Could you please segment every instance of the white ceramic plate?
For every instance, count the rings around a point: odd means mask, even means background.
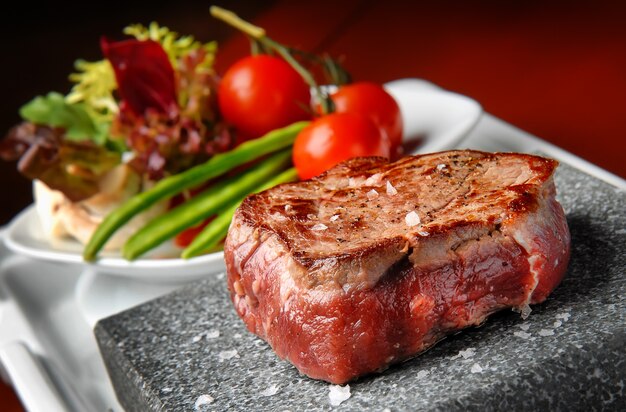
[[[8,248],[14,252],[36,259],[61,263],[87,266],[98,273],[126,276],[139,280],[177,283],[204,276],[224,270],[223,254],[219,252],[190,259],[148,257],[131,262],[125,260],[115,254],[104,254],[94,263],[85,263],[81,256],[82,245],[72,240],[57,241],[53,243],[44,236],[34,207],[29,207],[16,217],[10,224],[6,233],[5,242]],[[478,121],[482,113],[482,108],[477,102],[464,96],[442,90],[427,82],[415,79],[404,79],[388,83],[384,87],[397,99],[403,116],[408,153],[425,153],[439,151],[453,148],[462,140]]]
[[[83,246],[79,243],[70,239],[51,242],[42,232],[37,213],[34,206],[30,206],[13,219],[8,227],[4,238],[6,246],[13,252],[37,259],[68,264],[84,265],[91,268],[96,272],[135,278],[139,280],[178,283],[201,277],[224,270],[223,253],[217,253],[209,254],[186,260],[177,258],[159,258],[151,257],[140,259],[130,262],[120,257],[118,253],[101,253],[101,257],[94,263],[88,263],[83,260],[82,255]]]
[[[404,140],[408,154],[430,153],[455,148],[458,144],[472,129],[477,123],[482,114],[482,107],[474,100],[462,95],[446,91],[426,81],[417,79],[401,79],[385,84],[385,88],[396,100],[399,104],[404,123]]]

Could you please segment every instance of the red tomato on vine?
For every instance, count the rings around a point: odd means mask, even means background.
[[[369,82],[357,82],[357,83],[341,86],[337,92],[332,94],[331,98],[334,104],[336,113],[360,113],[367,116],[381,129],[386,133],[389,139],[391,147],[391,157],[394,158],[401,154],[403,131],[403,122],[400,110],[398,105],[394,98],[388,93],[384,89],[381,85]]]
[[[228,69],[220,83],[218,91],[218,102],[220,110],[225,120],[246,138],[257,138],[274,129],[286,126],[297,121],[310,119],[310,88],[296,71],[286,62],[279,58],[267,55],[246,56]]]
[[[375,156],[389,157],[390,151],[390,144],[386,134],[381,131],[370,118],[358,113],[333,113],[316,119],[299,133],[295,141],[293,149],[293,161],[301,179],[306,179],[316,176],[332,167],[340,162],[354,157]]]

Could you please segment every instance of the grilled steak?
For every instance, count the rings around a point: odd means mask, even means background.
[[[380,158],[361,158],[345,162],[315,179],[281,186],[247,198],[235,214],[225,245],[229,290],[236,309],[250,331],[265,339],[281,358],[290,360],[304,375],[340,384],[419,354],[449,333],[483,322],[487,316],[506,307],[528,312],[528,305],[543,301],[562,279],[569,259],[569,233],[562,207],[556,201],[552,175],[558,163],[554,160],[523,154],[487,153],[475,151],[452,151],[405,158],[391,164]]]

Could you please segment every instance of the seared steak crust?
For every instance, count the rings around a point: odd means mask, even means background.
[[[315,179],[281,186],[247,198],[235,214],[225,246],[229,288],[234,305],[250,331],[267,340],[280,357],[288,359],[304,374],[335,383],[343,383],[420,353],[450,332],[481,323],[490,313],[509,307],[525,310],[530,303],[542,302],[563,277],[569,257],[569,233],[561,206],[556,201],[552,175],[558,163],[553,160],[530,155],[465,151],[453,151],[405,158],[392,164],[381,158],[361,158],[345,162]]]

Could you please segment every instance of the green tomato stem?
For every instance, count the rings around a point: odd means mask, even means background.
[[[222,8],[218,6],[211,6],[210,11],[211,15],[216,18],[223,21],[233,27],[253,38],[259,39],[265,36],[265,30],[262,28],[254,25],[242,19],[235,14],[231,11]]]
[[[327,114],[333,111],[332,101],[322,93],[320,88],[311,73],[307,70],[293,57],[288,48],[267,36],[265,30],[246,21],[240,18],[234,13],[216,6],[212,6],[210,10],[213,17],[223,21],[271,49],[280,55],[302,78],[312,89],[316,99],[320,103],[323,114]]]

